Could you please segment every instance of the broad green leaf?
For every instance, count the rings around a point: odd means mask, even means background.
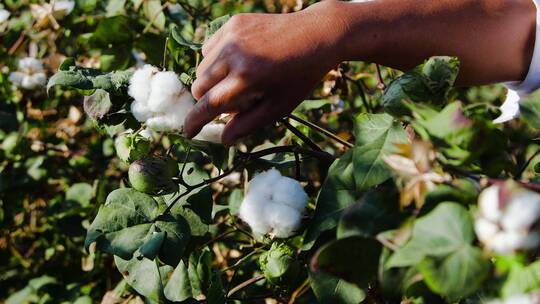
[[[96,217],[89,228],[85,242],[86,248],[95,241],[98,249],[114,254],[126,260],[131,259],[134,252],[146,243],[151,242],[155,245],[154,233],[164,232],[166,236],[163,242],[160,252],[160,258],[166,263],[178,262],[191,236],[190,228],[186,220],[179,214],[160,216],[160,211],[165,208],[159,206],[158,202],[148,195],[128,188],[114,190],[108,197],[105,204],[101,206]]]
[[[193,297],[192,290],[190,282],[190,278],[188,276],[188,269],[182,260],[180,261],[170,277],[170,278],[164,289],[164,293],[166,298],[171,301],[176,301],[180,302]]]
[[[339,239],[323,246],[316,254],[313,258],[312,265],[313,271],[321,271],[326,272],[361,286],[365,286],[371,281],[377,277],[378,264],[382,248],[380,243],[373,239],[356,236]]]
[[[375,141],[380,137],[384,135],[387,131],[393,127],[395,123],[395,119],[391,115],[385,114],[376,114],[362,113],[355,118],[354,133],[356,140],[356,145],[359,146],[365,145],[371,143]]]
[[[100,89],[112,94],[117,94],[128,87],[131,76],[133,72],[131,71],[121,71],[108,73],[104,73],[94,69],[71,66],[69,70],[61,70],[50,78],[47,85],[47,91],[49,91],[52,86],[60,86],[66,88],[71,88],[80,90],[87,95],[93,94],[95,90]]]
[[[317,200],[317,204],[314,217],[311,221],[311,225],[307,229],[304,239],[304,250],[309,250],[314,244],[321,233],[334,229],[337,225],[343,211],[355,202],[358,195],[356,191],[353,173],[352,152],[347,152],[340,158],[333,163],[328,171],[328,175],[322,186]]]
[[[108,49],[113,47],[116,48],[128,45],[131,47],[134,39],[134,34],[133,27],[129,18],[125,16],[118,15],[113,17],[104,18],[100,20],[96,29],[92,34],[89,41],[91,45],[97,48]]]
[[[520,103],[520,108],[521,118],[532,128],[536,129],[540,129],[540,89]]]
[[[400,212],[399,201],[399,194],[394,187],[386,186],[367,192],[358,202],[346,209],[341,218],[337,230],[337,238],[345,238],[351,236],[374,237],[381,232],[397,228],[405,216]]]
[[[514,295],[532,292],[533,291],[540,291],[540,261],[535,261],[535,262],[525,267],[516,265],[512,268],[508,277],[503,286],[501,293],[502,297],[508,297]]]
[[[114,257],[116,266],[131,287],[137,291],[137,292],[153,301],[160,302],[164,299],[162,279],[162,271],[160,271],[157,261],[144,258],[140,259],[136,257],[128,260],[125,260],[117,256]]]
[[[66,200],[76,201],[82,206],[89,206],[90,202],[94,196],[94,192],[93,188],[90,184],[84,183],[77,183],[69,187],[66,191]]]
[[[366,297],[366,293],[360,288],[353,284],[323,272],[316,272],[318,273],[309,272],[310,285],[319,303],[348,304],[357,304],[362,302]]]
[[[215,19],[209,23],[206,29],[205,36],[205,41],[206,41],[226,23],[231,17],[230,15],[225,15]]]
[[[181,32],[176,24],[171,24],[169,28],[170,36],[175,41],[179,44],[183,46],[187,47],[195,51],[198,51],[202,49],[202,44],[192,42],[182,36]]]
[[[388,123],[388,117],[377,117],[369,121],[377,123],[370,125],[370,129],[377,129],[372,133],[381,133],[377,138],[371,137],[365,137],[364,141],[372,140],[362,146],[356,146],[353,150],[354,177],[357,190],[366,190],[374,186],[382,183],[391,177],[391,173],[384,162],[383,157],[390,154],[396,150],[395,144],[404,143],[408,141],[407,135],[400,123],[396,122]],[[365,122],[369,119],[365,117]]]
[[[165,29],[166,18],[162,10],[162,4],[160,0],[148,0],[143,2],[143,10],[149,22],[150,22],[157,28],[161,30]]]
[[[453,302],[458,300],[472,293],[478,289],[489,274],[490,267],[490,263],[482,257],[482,253],[479,249],[467,244],[449,254],[443,258],[429,258],[422,261],[419,265],[419,269],[423,276],[426,283],[431,290],[447,298]]]
[[[394,267],[413,266],[417,264],[427,256],[434,257],[444,257],[460,250],[463,246],[468,245],[474,240],[473,223],[471,216],[465,208],[460,205],[455,203],[446,202],[440,204],[431,212],[424,216],[417,219],[414,224],[411,238],[407,244],[395,252],[386,265],[388,267]]]

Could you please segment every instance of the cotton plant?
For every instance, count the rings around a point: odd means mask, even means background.
[[[240,218],[249,225],[256,236],[268,235],[279,238],[287,238],[293,235],[300,227],[302,216],[307,204],[308,198],[306,193],[299,182],[289,177],[282,176],[279,171],[275,169],[271,169],[256,176],[251,180],[248,186],[247,192],[240,206]]]
[[[44,70],[42,62],[38,59],[31,57],[25,57],[27,58],[20,59],[18,63],[18,67],[17,71],[11,72],[8,79],[16,86],[28,90],[34,90],[45,86],[47,81],[47,77]]]
[[[156,131],[182,131],[185,119],[190,110],[194,107],[195,101],[187,87],[180,81],[178,75],[170,71],[160,71],[157,67],[150,65],[144,65],[142,68],[137,70],[131,78],[128,90],[128,94],[135,99],[131,106],[131,111],[133,115],[139,122],[143,122],[150,129]],[[221,136],[225,126],[226,116],[219,118],[203,127],[201,131],[194,139],[217,143],[221,143]]]
[[[479,240],[484,244],[485,248],[500,254],[510,254],[522,250],[529,250],[540,246],[540,231],[534,228],[540,219],[540,194],[520,187],[514,182],[510,181],[505,183],[494,185],[487,188],[480,194],[478,203],[479,209],[475,223],[475,230]]]

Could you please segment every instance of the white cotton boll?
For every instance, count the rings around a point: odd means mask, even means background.
[[[128,90],[128,94],[137,101],[146,104],[150,94],[151,82],[153,77],[159,70],[155,67],[147,64],[143,66],[143,68],[136,70],[130,80],[130,84]]]
[[[172,106],[179,101],[179,98],[185,88],[174,72],[160,72],[155,74],[151,81],[150,90],[150,94],[148,98],[148,105],[151,111],[158,112],[162,112],[168,110]]]
[[[21,86],[22,83],[24,78],[27,75],[21,72],[11,72],[9,75],[8,80],[17,86]]]
[[[140,122],[144,122],[153,117],[153,114],[149,109],[146,104],[146,103],[135,100],[130,106],[131,112],[135,119]]]
[[[491,186],[482,191],[479,197],[479,206],[481,215],[491,221],[496,222],[502,217],[502,211],[499,205],[499,186]]]
[[[489,242],[485,244],[494,251],[501,254],[510,254],[521,248],[527,236],[518,232],[498,232]]]
[[[301,222],[301,213],[296,209],[284,204],[275,203],[266,207],[266,215],[268,218],[268,222],[272,230],[273,235],[279,238],[286,238],[292,236],[297,230],[300,226]]]
[[[475,220],[474,228],[477,236],[479,240],[485,243],[490,241],[496,235],[499,230],[499,229],[498,225],[484,218],[479,218]]]
[[[263,199],[259,200],[255,197],[245,197],[243,200],[239,210],[239,215],[242,220],[248,224],[253,232],[258,236],[266,234],[270,232],[271,228],[267,221],[267,215],[265,211],[268,206],[265,206],[268,202]]]
[[[249,182],[247,195],[254,193],[258,195],[263,195],[267,200],[271,200],[274,192],[273,185],[282,177],[279,171],[275,169],[271,169],[261,173],[257,175]]]
[[[153,140],[153,135],[151,131],[148,129],[146,128],[140,132],[139,133],[141,136],[149,140]]]
[[[0,9],[0,24],[4,23],[5,22],[9,19],[10,13],[10,12],[4,9]]]
[[[41,61],[35,58],[31,57],[27,57],[19,60],[18,66],[20,70],[26,71],[30,73],[33,72],[38,72],[43,71],[43,66]]]
[[[194,139],[199,140],[206,141],[214,143],[222,143],[221,137],[223,133],[225,126],[225,124],[212,122],[203,127],[197,136],[194,137]]]
[[[38,74],[24,76],[23,81],[22,79],[21,86],[22,88],[31,90],[40,87],[44,86],[46,82],[46,78],[45,74],[41,73],[36,73]]]
[[[540,194],[527,190],[522,190],[512,195],[512,196],[504,211],[504,214],[501,221],[502,227],[506,230],[517,230],[528,229],[540,218]]]
[[[288,205],[288,206],[293,208],[300,212],[303,212],[307,204],[308,197],[303,188],[299,182],[291,178],[287,177],[282,177],[272,186],[275,188],[273,194],[273,200],[276,202]]]

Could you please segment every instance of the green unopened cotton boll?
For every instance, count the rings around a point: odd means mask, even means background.
[[[153,195],[160,195],[172,193],[178,191],[178,186],[173,179],[178,173],[178,165],[174,160],[168,157],[144,157],[135,161],[130,165],[128,173],[129,181],[133,188],[141,192]]]
[[[296,281],[298,281],[301,271],[301,266],[299,262],[295,257],[294,249],[290,246],[284,243],[278,243],[274,242],[271,247],[270,250],[261,255],[259,259],[259,265],[267,281],[274,285],[286,287],[287,286],[293,286]]]
[[[150,141],[147,139],[137,134],[121,134],[116,138],[115,143],[115,147],[117,156],[123,161],[129,163],[141,158],[148,154],[150,150]]]

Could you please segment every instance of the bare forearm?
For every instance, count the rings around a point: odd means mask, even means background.
[[[374,62],[400,69],[407,69],[415,66],[430,56],[439,55],[457,56],[461,62],[461,72],[458,80],[460,84],[478,84],[522,80],[526,75],[532,55],[535,40],[536,10],[531,0],[377,0],[372,2],[362,3],[339,2],[330,4],[339,8],[336,20],[344,30],[342,44],[344,48],[342,60],[362,60]]]

